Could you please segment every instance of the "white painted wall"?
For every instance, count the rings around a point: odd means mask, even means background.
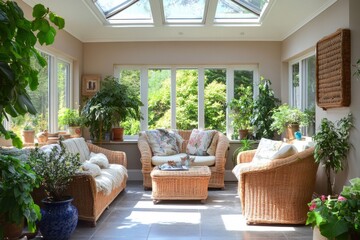
[[[310,51],[314,51],[317,41],[341,28],[349,28],[351,31],[351,51],[352,57],[351,62],[355,63],[360,56],[360,17],[358,13],[360,9],[360,2],[357,0],[339,0],[333,5],[314,19],[282,42],[281,58],[283,63],[282,74],[282,97],[287,98],[288,80],[287,72],[288,68],[287,62],[292,59],[296,58]],[[358,91],[360,83],[353,78],[351,91],[352,97],[350,107],[335,108],[324,111],[320,108],[316,108],[316,125],[319,126],[321,119],[326,118],[333,121],[337,120],[345,116],[351,111],[355,118],[355,127],[352,131],[350,140],[353,145],[347,160],[348,165],[345,170],[336,176],[336,185],[335,189],[337,192],[341,191],[342,187],[349,179],[360,176],[360,167],[359,163],[360,149],[356,146],[360,141],[360,135],[359,131],[360,123],[360,114],[359,110],[360,104],[360,97]],[[319,168],[317,182],[316,190],[320,192],[324,189],[325,183],[325,177],[321,168]]]

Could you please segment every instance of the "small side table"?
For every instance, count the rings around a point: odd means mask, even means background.
[[[205,166],[192,166],[189,170],[185,171],[171,171],[159,170],[157,167],[153,169],[150,175],[152,179],[152,196],[154,204],[158,203],[161,200],[200,200],[204,204],[208,196],[208,186],[211,174],[209,167]]]

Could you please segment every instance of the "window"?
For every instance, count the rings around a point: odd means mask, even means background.
[[[47,130],[50,132],[56,132],[60,130],[57,123],[60,109],[66,107],[70,107],[70,76],[71,66],[70,62],[65,61],[47,53],[41,52],[41,55],[47,60],[47,66],[41,69],[39,65],[34,65],[35,68],[40,70],[38,75],[39,81],[39,85],[36,91],[32,91],[28,88],[28,93],[37,112],[35,116],[28,114],[11,119],[11,129],[20,136],[21,131],[25,125],[29,125],[33,126],[36,132]],[[33,60],[33,64],[37,64],[37,62]]]
[[[198,128],[217,129],[228,135],[232,135],[231,120],[228,116],[227,102],[231,100],[236,94],[236,89],[240,84],[253,86],[258,83],[257,66],[192,67],[174,66],[123,66],[117,65],[115,68],[115,76],[119,77],[119,81],[138,89],[140,99],[144,105],[141,110],[144,118],[142,121],[129,120],[125,127],[126,135],[137,135],[138,131],[143,130],[159,128],[166,128],[189,129]]]
[[[121,26],[138,26],[149,25],[153,26],[158,24],[169,25],[177,25],[222,24],[259,24],[263,15],[269,4],[273,2],[269,0],[218,0],[216,4],[211,4],[213,0],[164,0],[160,1],[140,0],[119,0],[115,1],[103,0],[86,0],[86,2],[96,15],[100,16],[105,24]]]
[[[298,108],[304,111],[309,112],[315,116],[315,90],[316,85],[315,78],[316,76],[315,55],[310,55],[294,61],[290,63],[289,71],[290,81],[290,105]],[[306,135],[310,136],[315,133],[315,124],[313,123],[303,130]]]

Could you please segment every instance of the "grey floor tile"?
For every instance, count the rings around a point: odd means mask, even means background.
[[[83,240],[87,239],[92,240],[116,240],[121,239],[144,240],[222,240],[258,240],[262,239],[273,240],[308,240],[312,239],[312,231],[310,227],[306,226],[271,226],[247,225],[245,220],[241,213],[241,206],[237,192],[237,182],[227,182],[224,190],[209,190],[209,195],[205,205],[197,201],[162,201],[154,206],[151,197],[151,191],[144,191],[141,181],[129,181],[126,190],[118,196],[110,206],[102,215],[98,221],[96,227],[90,227],[87,223],[80,221],[70,240]]]

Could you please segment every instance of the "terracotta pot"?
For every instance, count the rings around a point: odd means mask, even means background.
[[[295,139],[295,132],[299,131],[299,124],[289,124],[286,130],[286,135],[287,139],[291,140]]]
[[[240,129],[239,132],[239,138],[240,140],[245,139],[249,138],[248,137],[249,130],[247,129]]]
[[[124,128],[120,128],[120,127],[118,128],[112,128],[112,140],[115,141],[123,141]]]
[[[22,234],[22,233],[24,226],[24,219],[20,224],[10,223],[4,222],[2,217],[0,215],[0,223],[4,228],[4,239],[8,239],[12,240],[19,239],[19,238]]]
[[[33,130],[24,130],[22,131],[23,141],[26,143],[34,143],[35,133],[35,131]]]
[[[82,133],[81,135],[81,127],[79,126],[69,126],[68,129],[69,133],[71,138],[77,138],[81,137]]]
[[[313,240],[327,240],[327,238],[321,235],[319,228],[315,226],[313,229]]]

